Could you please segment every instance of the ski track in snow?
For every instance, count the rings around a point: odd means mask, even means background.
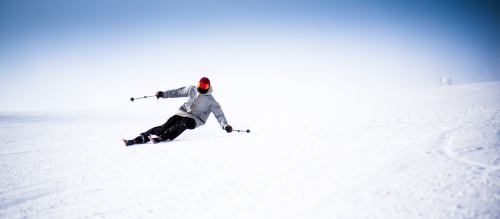
[[[213,119],[205,127],[185,133],[176,141],[154,145],[148,144],[125,148],[120,140],[124,133],[139,132],[163,122],[134,110],[135,116],[113,112],[65,113],[0,113],[0,174],[0,218],[440,218],[500,218],[500,90],[500,82],[425,90],[404,91],[400,94],[384,93],[359,100],[359,106],[373,106],[360,111],[352,111],[354,116],[310,121],[295,120],[284,124],[285,118],[274,118],[263,110],[253,113],[263,120],[281,121],[272,127],[272,122],[251,126],[252,133],[224,134]],[[425,99],[436,104],[413,110],[400,102],[410,98]],[[366,114],[376,110],[378,105],[394,109],[386,114]],[[438,95],[445,95],[444,100],[463,98],[460,103],[441,101]]]
[[[496,170],[500,169],[500,116],[498,113],[498,106],[489,108],[484,106],[477,106],[478,110],[462,110],[459,116],[464,116],[472,113],[470,121],[466,121],[458,128],[446,134],[447,138],[445,148],[446,155],[454,159],[473,165]],[[479,115],[477,111],[483,112]]]

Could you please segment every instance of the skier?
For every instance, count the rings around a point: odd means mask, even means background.
[[[123,140],[126,146],[146,143],[150,141],[154,144],[163,141],[171,141],[177,137],[187,129],[194,129],[203,125],[204,125],[211,112],[214,114],[222,128],[224,130],[228,133],[232,133],[232,127],[228,124],[220,105],[212,96],[213,89],[208,78],[202,77],[196,86],[189,86],[171,90],[156,92],[155,96],[158,98],[167,98],[188,97],[187,102],[182,105],[173,116],[168,119],[163,125],[152,128],[142,133],[137,137],[132,140]],[[151,135],[157,135],[156,139]]]

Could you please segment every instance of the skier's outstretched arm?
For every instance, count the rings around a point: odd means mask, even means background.
[[[223,111],[222,111],[221,107],[218,103],[211,105],[211,112],[212,112],[223,129],[230,133],[232,132],[232,127],[229,125],[228,124]]]
[[[189,86],[187,87],[181,87],[181,88],[164,91],[157,91],[155,95],[158,98],[169,98],[184,97],[188,97],[189,91]]]

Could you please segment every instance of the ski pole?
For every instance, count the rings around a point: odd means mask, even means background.
[[[152,97],[156,97],[154,96],[142,96],[144,97],[139,97],[137,98],[131,97],[130,100],[132,102],[136,99],[142,99]]]
[[[232,130],[234,131],[241,132],[245,132],[250,133],[250,129],[246,129],[248,130]]]

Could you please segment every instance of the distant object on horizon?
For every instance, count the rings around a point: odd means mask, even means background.
[[[445,77],[442,81],[442,85],[445,86],[447,86],[452,85],[452,81],[451,78],[447,77]]]
[[[450,69],[449,77],[444,77],[441,81],[441,86],[448,86],[452,85],[452,73]],[[441,80],[441,75],[440,78]]]

